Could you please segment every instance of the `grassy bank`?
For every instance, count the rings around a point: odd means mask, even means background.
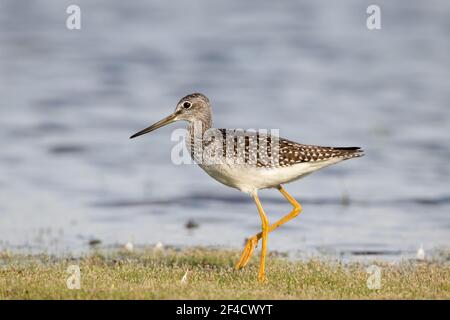
[[[257,258],[254,258],[248,267],[240,271],[235,271],[232,266],[238,257],[238,252],[198,249],[191,249],[184,251],[167,250],[161,251],[145,250],[131,253],[118,251],[114,252],[95,253],[81,258],[57,258],[43,255],[33,256],[16,255],[4,253],[0,255],[0,299],[196,299],[341,299],[345,298],[358,299],[389,299],[393,298],[432,299],[450,299],[450,266],[448,262],[403,262],[399,264],[376,263],[381,269],[381,288],[377,290],[367,289],[367,265],[356,263],[344,264],[337,262],[311,259],[307,261],[294,262],[275,256],[269,257],[268,268],[268,281],[262,285],[256,281],[257,269]],[[69,265],[79,265],[81,272],[81,288],[77,290],[68,290],[66,283],[68,276],[67,269]],[[187,270],[186,280],[181,281]]]

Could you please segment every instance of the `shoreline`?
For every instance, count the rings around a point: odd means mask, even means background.
[[[247,267],[237,272],[233,267],[239,255],[238,251],[190,248],[185,250],[165,249],[161,250],[151,249],[137,250],[130,252],[125,250],[97,251],[79,258],[69,257],[62,258],[49,255],[24,255],[0,252],[0,299],[450,299],[450,260],[448,256],[443,260],[405,261],[394,264],[382,261],[370,263],[333,261],[313,258],[302,261],[292,261],[276,254],[269,254],[267,269],[268,281],[260,285],[256,280],[258,261],[257,251]],[[80,274],[80,289],[68,289],[67,284],[68,278],[73,276],[68,268],[78,265]],[[380,269],[380,287],[376,290],[367,286],[374,267]]]

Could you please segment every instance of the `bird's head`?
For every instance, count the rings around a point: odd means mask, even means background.
[[[138,132],[130,137],[130,139],[134,138],[153,131],[166,125],[172,123],[176,121],[187,121],[193,123],[196,121],[200,121],[207,126],[211,126],[211,108],[209,100],[206,96],[200,93],[194,93],[188,95],[184,97],[178,102],[174,112],[169,116]]]

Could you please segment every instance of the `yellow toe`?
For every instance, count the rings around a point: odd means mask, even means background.
[[[248,240],[240,258],[238,262],[235,267],[237,270],[244,268],[248,263],[249,262],[255,248],[256,248],[258,241],[257,237],[253,237],[249,239]]]

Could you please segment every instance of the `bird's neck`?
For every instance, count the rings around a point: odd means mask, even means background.
[[[212,127],[212,121],[211,116],[207,116],[200,118],[195,121],[189,123],[188,132],[186,139],[186,145],[190,153],[192,158],[195,159],[195,155],[193,154],[194,150],[194,146],[199,146],[203,147],[204,141],[204,136],[206,131]]]
[[[189,134],[192,138],[195,135],[193,134],[197,135],[201,134],[201,136],[209,129],[212,127],[212,119],[210,115],[206,114],[201,117],[189,123],[188,132],[189,130]]]

